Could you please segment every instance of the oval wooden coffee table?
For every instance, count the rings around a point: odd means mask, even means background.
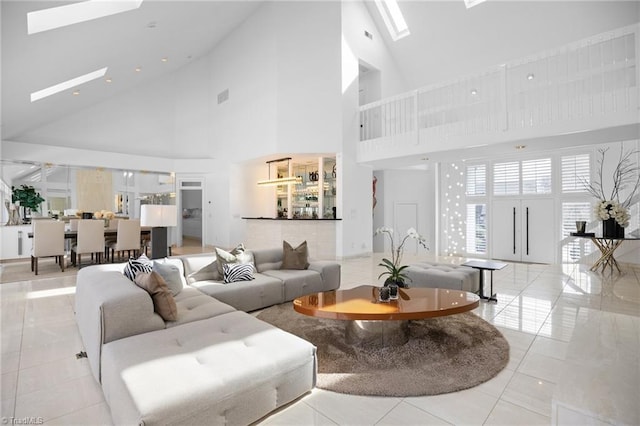
[[[315,317],[348,321],[346,329],[346,340],[354,344],[384,346],[402,345],[408,341],[408,325],[410,320],[414,320],[451,315],[469,311],[478,307],[480,298],[475,294],[463,291],[433,288],[417,288],[399,289],[399,299],[381,303],[378,299],[378,286],[360,286],[351,289],[330,291],[312,294],[298,298],[293,301],[294,310],[302,314]]]

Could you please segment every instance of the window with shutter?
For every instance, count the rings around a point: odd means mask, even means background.
[[[592,204],[588,202],[562,202],[562,238],[569,236],[571,232],[576,232],[576,221],[585,221],[589,222],[592,208]],[[588,241],[584,239],[576,239],[569,242],[563,246],[563,261],[570,262],[576,261],[586,254],[584,251],[584,243]]]
[[[590,182],[590,154],[579,154],[581,155],[563,156],[561,159],[561,191],[564,193],[582,193],[586,192],[584,184]]]
[[[520,171],[519,162],[514,162],[496,163],[493,167],[493,181],[494,195],[518,195],[520,192]]]
[[[486,165],[483,164],[481,165],[468,166],[466,169],[466,196],[482,196],[486,195]]]
[[[487,250],[487,229],[486,222],[487,218],[486,213],[486,204],[467,204],[466,227],[466,247],[467,253],[474,254],[486,254]]]
[[[551,158],[546,158],[544,159],[528,160],[522,161],[522,194],[549,194],[552,192],[551,181]]]

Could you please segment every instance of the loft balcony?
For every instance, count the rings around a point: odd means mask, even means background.
[[[604,141],[603,130],[607,129],[608,137],[637,139],[639,126],[638,81],[640,76],[638,66],[640,24],[634,24],[489,69],[477,74],[433,85],[361,106],[360,111],[360,139],[357,152],[359,162],[414,156],[530,139],[550,140],[561,135],[581,133],[587,143]]]

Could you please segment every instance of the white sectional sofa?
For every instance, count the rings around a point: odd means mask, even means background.
[[[78,272],[75,299],[76,320],[93,375],[101,385],[115,423],[149,425],[174,424],[249,424],[311,390],[315,385],[317,365],[314,345],[306,341],[263,322],[242,310],[257,309],[286,301],[303,294],[334,289],[340,286],[340,265],[334,262],[311,262],[307,270],[281,270],[282,251],[278,249],[253,251],[258,271],[252,281],[224,284],[210,280],[189,282],[188,278],[194,269],[215,259],[214,254],[173,257],[171,262],[183,265],[183,287],[175,297],[178,314],[176,321],[165,321],[155,312],[151,295],[122,274],[125,264],[108,264],[85,267]]]

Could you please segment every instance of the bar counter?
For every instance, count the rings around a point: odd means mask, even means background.
[[[306,239],[310,258],[318,260],[336,260],[336,223],[342,219],[301,219],[272,218],[264,217],[241,217],[247,222],[245,242],[246,247],[264,248],[275,247],[281,247],[284,239],[295,247]]]

